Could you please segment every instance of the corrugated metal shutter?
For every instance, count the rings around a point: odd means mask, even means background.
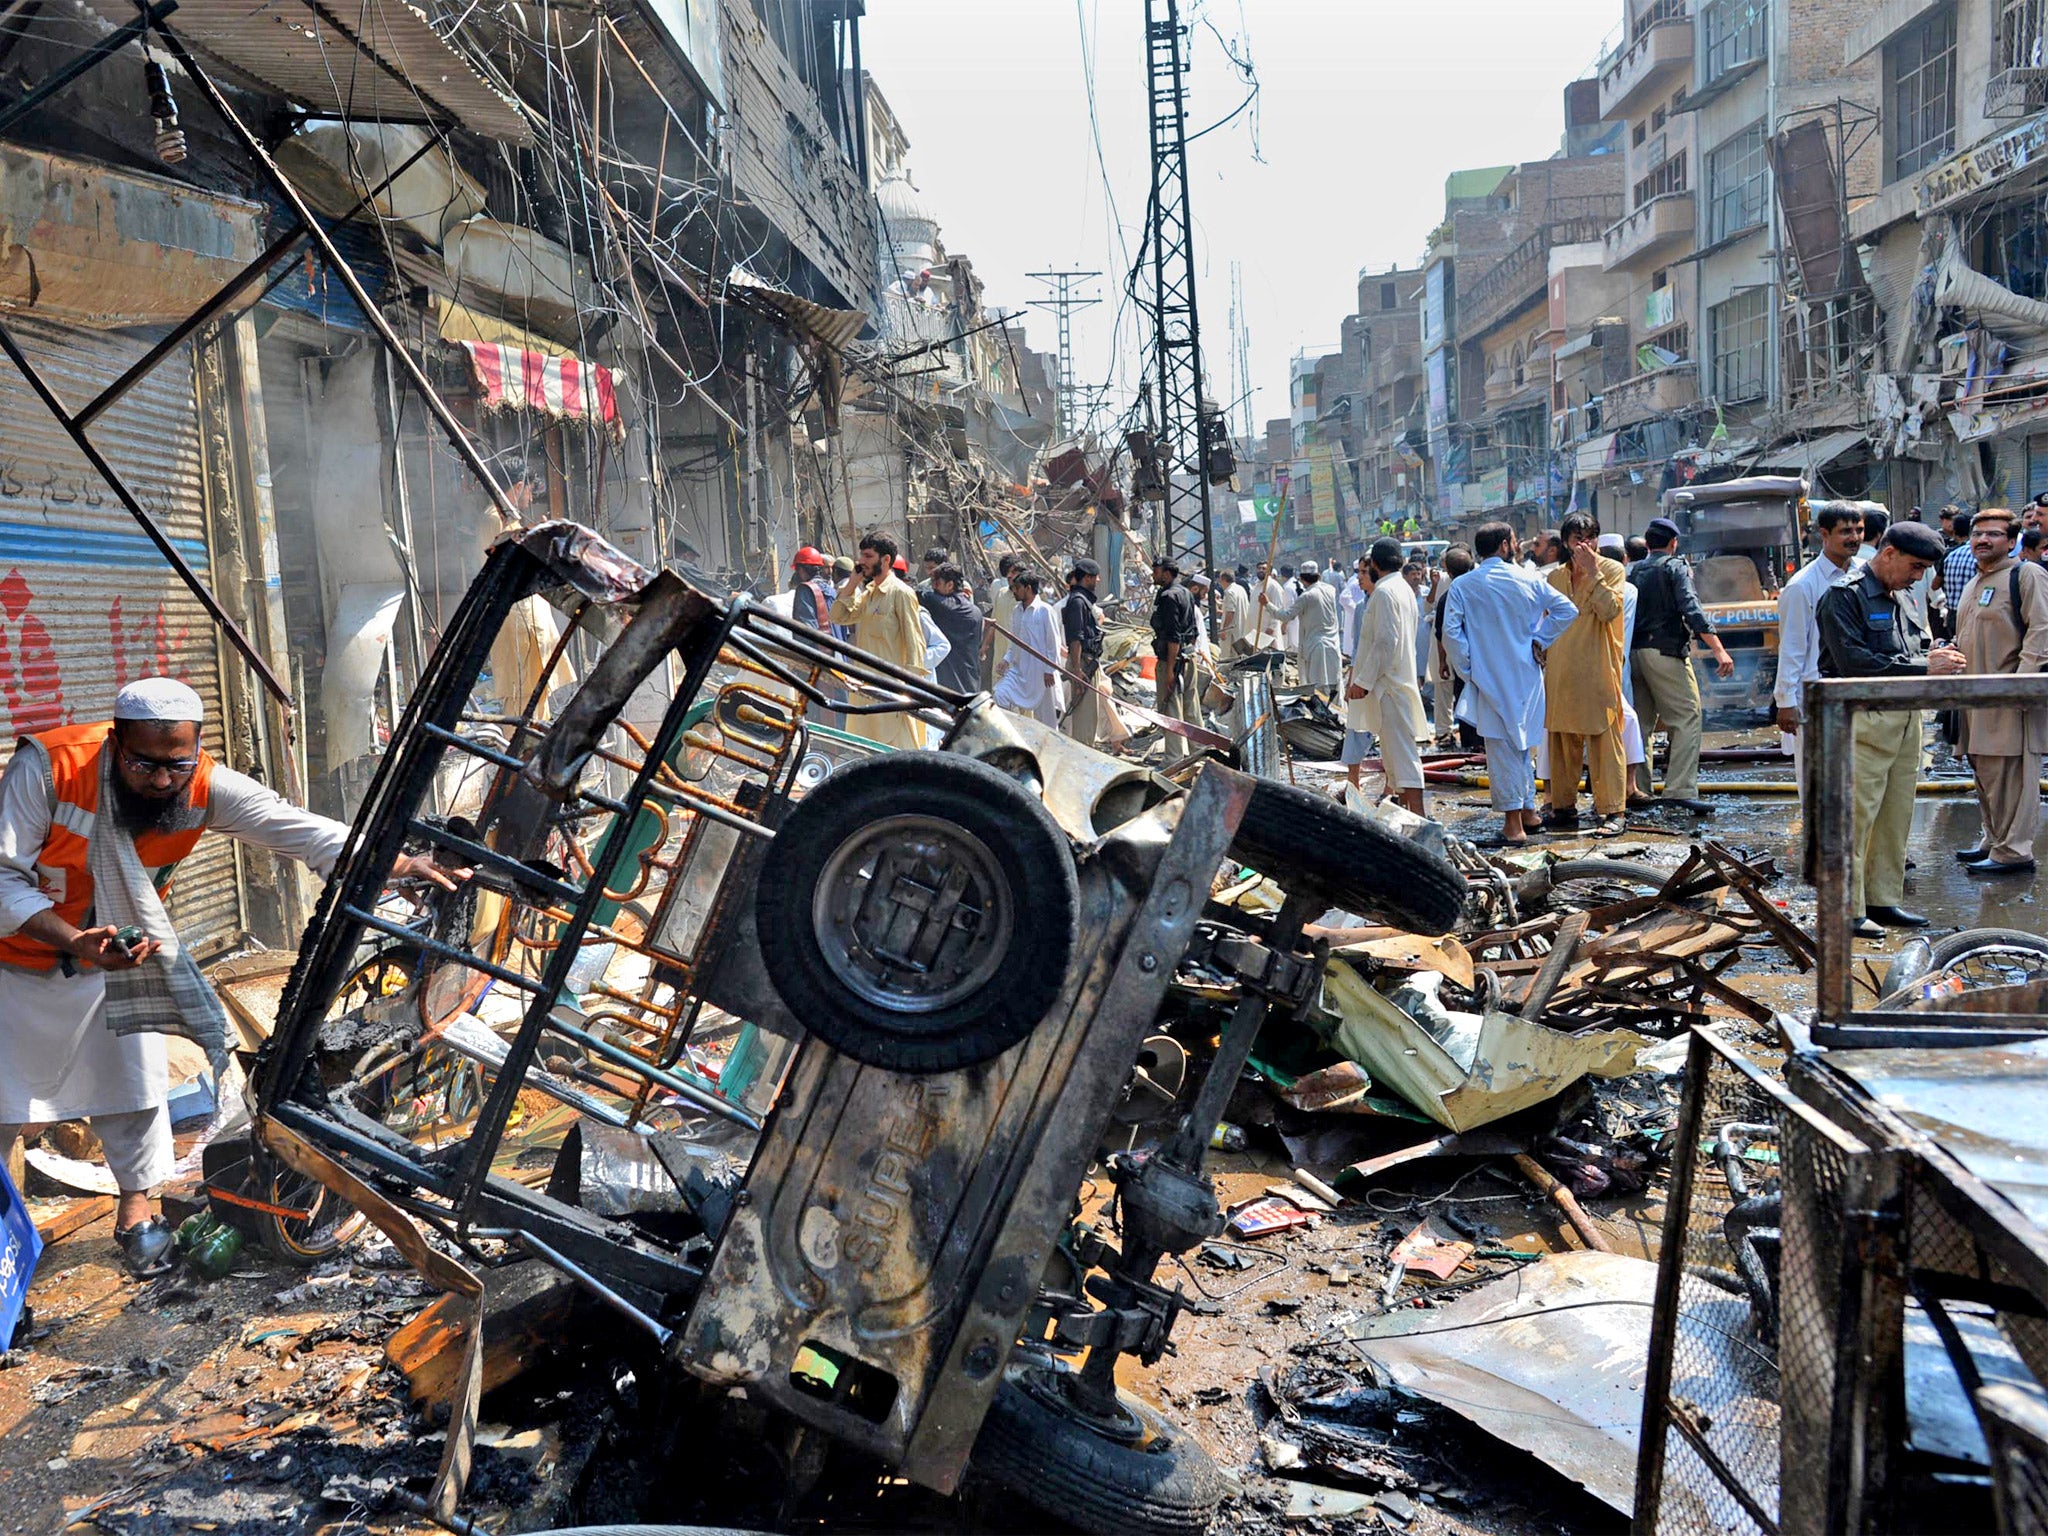
[[[2028,499],[2048,491],[2048,436],[2035,436],[2026,440],[2027,476],[2026,495]]]
[[[217,635],[210,619],[13,367],[0,358],[0,590],[0,756],[11,755],[15,736],[61,724],[105,719],[118,688],[135,677],[162,673],[179,677],[199,691],[208,711],[204,741],[221,756],[222,689]],[[91,437],[202,577],[210,568],[192,349],[188,346],[171,357],[93,425]],[[147,343],[117,334],[68,329],[10,316],[7,325],[54,391],[75,410],[145,351]],[[244,928],[231,841],[209,837],[179,869],[170,909],[185,942],[201,957],[239,941]]]

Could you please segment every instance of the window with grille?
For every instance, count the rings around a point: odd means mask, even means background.
[[[2048,67],[2048,38],[2044,38],[2044,23],[2048,23],[2048,0],[2002,0],[1996,69],[2000,71],[2017,68],[2034,69]]]
[[[1765,215],[1765,126],[1759,121],[1732,138],[1707,155],[1708,244],[1714,244],[1762,223]]]
[[[1766,363],[1768,339],[1768,290],[1757,287],[1712,307],[1709,312],[1713,389],[1716,400],[1726,404],[1758,399],[1766,393]]]
[[[1949,154],[1954,149],[1956,125],[1956,13],[1953,5],[1944,4],[1925,14],[1886,44],[1884,58],[1886,89],[1885,129],[1888,147],[1888,181],[1912,175]]]
[[[1705,82],[1709,84],[1736,67],[1765,57],[1767,52],[1769,12],[1764,0],[1713,0],[1702,13],[1705,38]]]

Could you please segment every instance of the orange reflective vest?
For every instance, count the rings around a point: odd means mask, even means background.
[[[98,804],[101,749],[113,729],[111,721],[57,728],[31,736],[49,755],[54,804],[45,843],[35,862],[41,891],[53,901],[56,913],[76,928],[90,927],[94,884],[88,865],[89,836]],[[168,870],[193,851],[204,828],[195,827],[180,832],[138,832],[134,840],[142,867],[166,872],[157,878],[161,894],[169,894]],[[54,970],[61,960],[57,949],[18,933],[0,938],[0,963],[40,971]],[[208,805],[214,761],[202,748],[190,789],[190,803],[201,811]]]

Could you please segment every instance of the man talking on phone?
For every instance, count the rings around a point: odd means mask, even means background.
[[[173,1171],[164,1033],[180,1034],[207,1047],[217,1069],[225,1054],[226,1014],[176,934],[164,907],[174,869],[209,830],[299,860],[324,877],[331,872],[349,833],[347,825],[295,807],[259,782],[218,764],[200,743],[203,703],[191,687],[163,676],[127,684],[117,696],[112,719],[24,735],[0,778],[0,1155],[10,1157],[25,1125],[89,1118],[119,1190],[114,1233],[127,1267],[140,1278],[164,1272],[172,1263],[172,1232],[152,1207],[151,1191]],[[420,878],[449,889],[469,871],[441,869],[427,855],[410,855],[394,865],[393,878]]]

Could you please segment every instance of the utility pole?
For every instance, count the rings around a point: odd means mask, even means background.
[[[1164,559],[1198,553],[1203,569],[1214,569],[1213,525],[1202,397],[1202,369],[1187,159],[1185,79],[1187,35],[1181,24],[1179,0],[1145,0],[1151,166],[1153,317],[1160,461],[1166,480],[1159,550]],[[1192,478],[1192,488],[1176,482],[1176,473]]]
[[[1031,306],[1052,310],[1057,318],[1057,357],[1059,372],[1057,400],[1057,430],[1061,439],[1071,438],[1082,426],[1077,414],[1078,396],[1072,341],[1072,316],[1075,311],[1100,303],[1099,297],[1078,295],[1074,290],[1076,284],[1101,276],[1100,271],[1054,270],[1028,273],[1029,277],[1051,284],[1055,293],[1049,298],[1030,301]]]

